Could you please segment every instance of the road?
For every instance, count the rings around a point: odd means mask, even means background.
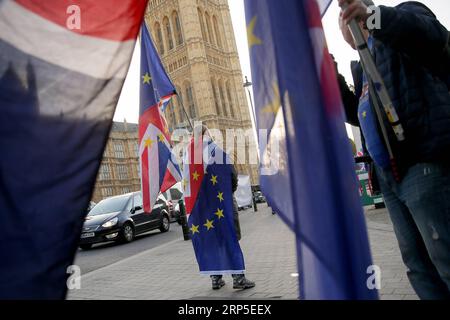
[[[137,236],[133,242],[126,244],[121,244],[112,242],[94,245],[91,250],[86,251],[79,249],[77,252],[75,262],[74,264],[79,266],[83,275],[116,262],[138,254],[143,251],[154,248],[176,239],[183,239],[183,235],[181,227],[176,222],[171,224],[170,230],[166,233],[162,233],[158,230],[154,230],[139,236]]]

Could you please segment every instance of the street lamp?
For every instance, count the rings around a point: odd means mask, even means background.
[[[256,146],[258,149],[257,139],[256,120],[256,115],[255,110],[253,104],[252,96],[250,90],[250,86],[251,88],[252,84],[248,79],[246,75],[245,77],[245,82],[243,86],[247,91],[250,100],[250,104],[252,112],[251,112],[253,119],[252,127],[253,126],[254,126],[254,130],[255,136]],[[252,196],[254,211],[258,211],[258,210],[255,197],[253,192],[252,191]],[[259,159],[259,151],[257,151],[258,157],[258,161]],[[252,174],[249,175],[252,176]]]
[[[252,85],[252,84],[248,79],[246,75],[245,77],[245,82],[243,85],[244,88],[246,88],[250,101],[251,111],[252,109],[253,122],[255,126],[255,130],[256,128],[256,117],[255,110],[253,104],[252,98],[250,90],[250,88]]]
[[[256,126],[256,116],[254,108],[251,94],[250,89],[250,88],[252,85],[253,84],[249,81],[247,76],[245,76],[245,84],[244,82],[243,87],[247,89],[247,92],[249,96],[251,108],[252,110],[253,119]]]

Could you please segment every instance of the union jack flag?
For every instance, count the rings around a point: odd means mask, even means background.
[[[151,39],[145,23],[143,23],[141,30],[141,76],[140,99],[139,138],[139,148],[141,175],[141,182],[143,198],[144,211],[150,213],[153,206],[160,192],[164,192],[176,183],[181,180],[181,173],[178,165],[172,152],[172,146],[167,123],[163,114],[164,107],[175,93],[175,89],[164,69]]]

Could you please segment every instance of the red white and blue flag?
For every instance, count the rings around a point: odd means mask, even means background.
[[[68,267],[73,264],[87,207],[91,197],[117,102],[128,68],[147,2],[143,0],[48,0],[44,1],[22,0],[0,0],[0,229],[0,299],[64,299],[67,289]]]
[[[377,292],[367,286],[367,270],[372,264],[366,227],[358,191],[353,158],[345,127],[345,117],[333,64],[327,49],[320,17],[332,1],[328,0],[305,0],[301,1],[283,0],[246,0],[246,17],[248,25],[248,38],[251,57],[253,86],[255,95],[258,128],[268,130],[268,144],[259,143],[262,162],[260,183],[270,205],[296,234],[300,296],[304,299],[377,299]]]
[[[171,142],[167,123],[163,114],[164,107],[175,93],[175,89],[164,69],[146,26],[143,22],[141,29],[141,67],[139,137],[139,149],[141,173],[141,182],[143,198],[144,211],[150,214],[160,192],[164,192],[181,180],[181,173],[175,157],[172,152]]]

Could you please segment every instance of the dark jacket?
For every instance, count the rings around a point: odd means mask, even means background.
[[[378,69],[382,77],[405,131],[406,141],[399,144],[385,116],[384,122],[388,130],[390,137],[399,166],[405,171],[411,165],[422,162],[446,161],[450,160],[450,97],[448,83],[449,76],[448,69],[448,53],[449,32],[439,22],[431,11],[421,3],[410,1],[394,7],[380,6],[381,18],[381,29],[372,31],[374,42],[373,55]],[[349,124],[359,126],[357,111],[362,88],[362,67],[358,64],[353,64],[352,68],[355,87],[355,94],[349,90],[343,77],[339,75],[339,82]]]
[[[241,238],[241,231],[240,227],[239,218],[238,205],[234,196],[234,192],[237,190],[238,186],[238,175],[234,166],[232,165],[231,164],[232,172],[232,182],[233,202],[233,212],[234,224],[238,240],[242,239]]]

